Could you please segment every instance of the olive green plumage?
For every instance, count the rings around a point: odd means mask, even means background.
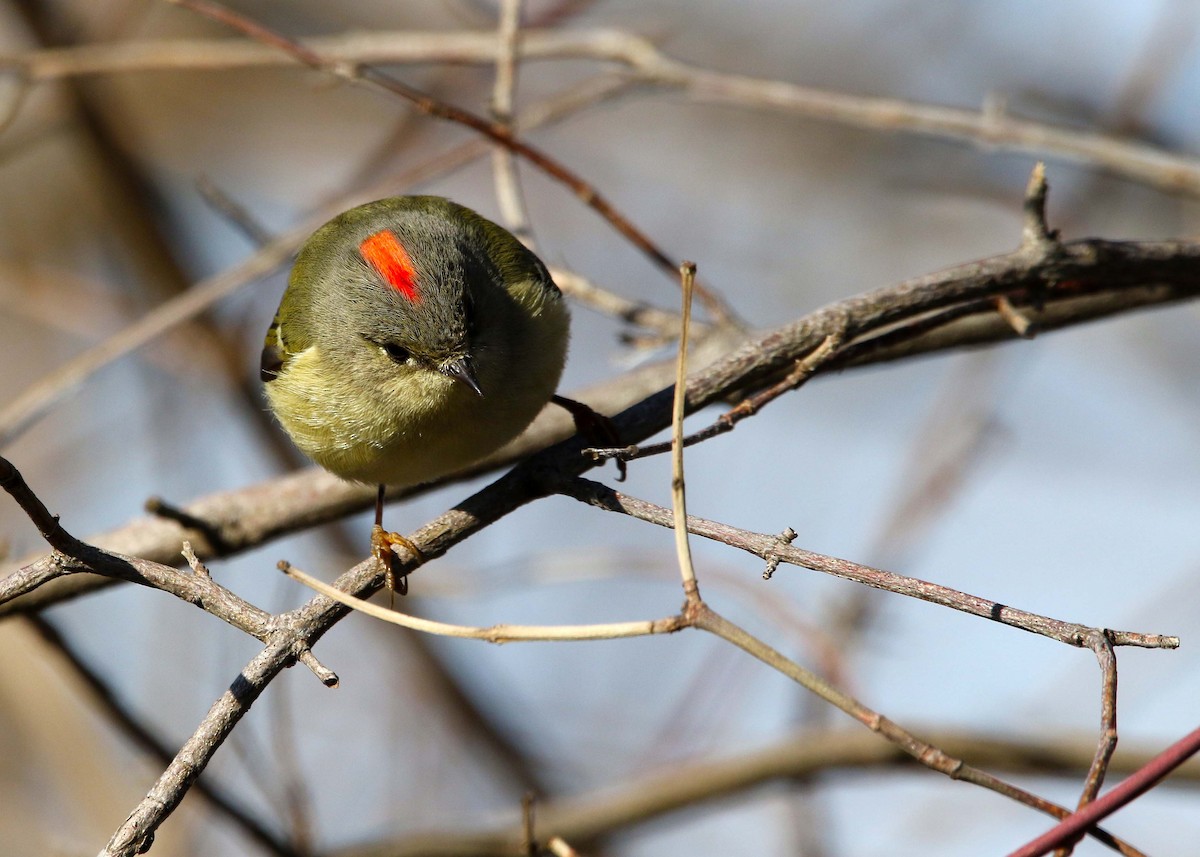
[[[316,231],[301,249],[263,351],[262,371],[268,401],[284,429],[310,458],[341,477],[369,483],[415,484],[457,471],[499,448],[522,431],[554,394],[564,365],[568,336],[568,316],[564,301],[542,263],[506,230],[461,206],[439,197],[417,196],[382,199],[344,212]],[[364,242],[386,230],[402,248],[397,265],[411,272],[415,296],[407,296],[364,251]]]

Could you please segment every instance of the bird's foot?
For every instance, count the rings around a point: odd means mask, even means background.
[[[615,425],[610,418],[596,411],[586,404],[555,394],[550,401],[569,412],[572,418],[578,433],[591,444],[598,447],[615,447],[621,445],[621,439]],[[618,481],[624,481],[627,469],[626,461],[616,458],[619,474]]]
[[[425,562],[425,556],[413,542],[402,535],[385,530],[381,525],[377,524],[372,529],[372,555],[384,565],[386,585],[390,592],[406,595],[408,591],[407,571],[397,576],[398,557],[394,551],[395,546],[401,546],[411,554],[417,566]]]

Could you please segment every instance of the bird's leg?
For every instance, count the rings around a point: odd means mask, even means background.
[[[398,544],[411,553],[419,565],[426,559],[417,546],[403,535],[385,530],[382,525],[385,486],[381,483],[378,487],[375,514],[375,521],[372,533],[372,555],[384,564],[386,584],[390,593],[398,593],[403,596],[408,593],[407,574],[396,576],[397,557],[392,547]]]
[[[621,439],[614,423],[606,416],[599,413],[584,403],[555,394],[550,401],[564,409],[571,415],[578,433],[595,447],[616,447],[621,445]],[[626,475],[626,461],[616,458],[619,472],[619,481],[623,481]]]

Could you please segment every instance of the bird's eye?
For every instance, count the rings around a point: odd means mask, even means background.
[[[390,359],[397,363],[404,363],[411,357],[410,352],[401,345],[394,343],[382,343],[381,347]]]

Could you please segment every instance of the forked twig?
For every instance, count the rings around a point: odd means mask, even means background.
[[[1066,818],[1058,825],[1046,833],[1011,853],[1008,857],[1040,857],[1056,847],[1075,838],[1082,831],[1095,829],[1092,825],[1133,801],[1152,788],[1200,750],[1200,727],[1167,748],[1144,767],[1127,778],[1104,795]]]

